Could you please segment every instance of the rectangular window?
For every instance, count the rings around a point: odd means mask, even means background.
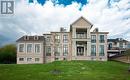
[[[64,57],[63,60],[67,60],[68,59]]]
[[[121,42],[120,41],[119,45],[122,50],[123,47],[123,43]]]
[[[104,35],[100,35],[100,43],[104,43],[105,42],[104,37]]]
[[[50,42],[51,40],[51,36],[47,36],[45,40],[47,41],[45,42]]]
[[[19,52],[24,52],[24,44],[20,44],[19,47]]]
[[[104,45],[100,45],[99,50],[99,56],[104,56]]]
[[[27,61],[31,61],[33,59],[31,58],[27,58]]]
[[[59,58],[55,58],[56,61],[60,59]]]
[[[40,58],[35,58],[35,62],[41,61],[40,60]]]
[[[76,38],[80,39],[87,38],[87,34],[84,32],[76,32]]]
[[[46,46],[46,56],[51,56],[51,46]]]
[[[55,35],[55,41],[56,43],[60,43],[60,35]]]
[[[32,51],[32,44],[27,44],[27,53],[31,53]]]
[[[67,56],[68,52],[68,45],[64,45],[63,48],[63,56]]]
[[[96,45],[91,45],[91,56],[96,56]]]
[[[24,58],[19,58],[19,61],[24,61]]]
[[[92,43],[96,43],[96,35],[91,35],[91,41]]]
[[[35,44],[35,53],[40,53],[40,44]]]
[[[63,35],[63,42],[66,43],[68,42],[68,35]]]
[[[61,47],[57,46],[55,48],[55,56],[60,56],[60,48]]]

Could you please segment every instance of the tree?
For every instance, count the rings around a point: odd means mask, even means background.
[[[1,48],[0,49],[0,63],[16,63],[16,46],[12,44],[8,44],[10,45],[6,45]]]

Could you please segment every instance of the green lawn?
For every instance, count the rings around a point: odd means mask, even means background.
[[[128,64],[118,62],[110,61],[106,62],[94,61],[59,61],[55,62],[46,64],[26,64],[22,65],[12,64],[0,64],[0,80],[130,80],[130,73],[128,71]],[[55,69],[59,71],[57,73],[53,72]]]

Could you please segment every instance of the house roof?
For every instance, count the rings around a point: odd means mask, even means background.
[[[107,39],[109,43],[110,42],[128,42],[128,41],[123,39],[117,38],[115,39]]]
[[[27,36],[28,38],[26,41],[24,38],[25,36],[23,36],[16,41],[17,42],[29,41],[44,41],[44,36],[38,36],[37,35],[38,39],[33,38],[37,36]]]
[[[87,19],[82,16],[80,17],[75,21],[71,24],[70,25],[70,32],[72,29],[72,25],[76,23],[76,22],[82,18],[83,19],[91,25],[91,29],[93,25],[93,24],[87,20]]]
[[[90,33],[99,34],[108,34],[110,32],[92,32]]]

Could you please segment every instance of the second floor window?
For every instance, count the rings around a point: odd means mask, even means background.
[[[104,35],[100,35],[100,43],[104,43],[105,42]]]
[[[63,42],[66,43],[68,42],[68,35],[63,35]]]
[[[120,48],[123,48],[123,43],[121,41],[119,44]]]
[[[19,52],[24,52],[24,44],[20,44],[19,47]]]
[[[32,52],[32,44],[27,44],[27,52],[30,53]]]
[[[91,41],[92,43],[96,43],[96,35],[91,35]]]
[[[80,39],[87,38],[87,34],[84,32],[76,32],[76,38]]]
[[[35,44],[35,53],[40,53],[40,44]]]
[[[51,40],[51,36],[47,36],[46,38],[46,42],[50,42]]]
[[[60,42],[60,35],[55,35],[55,42],[58,43]]]

